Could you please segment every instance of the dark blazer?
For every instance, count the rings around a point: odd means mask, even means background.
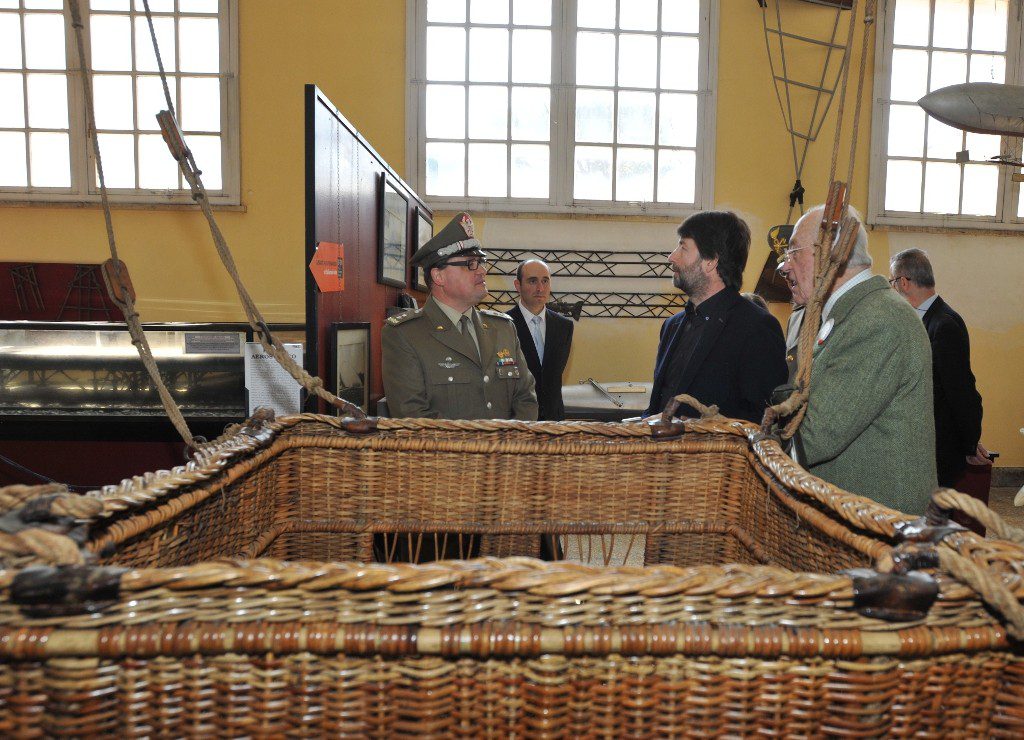
[[[937,297],[924,315],[923,320],[931,344],[938,483],[944,486],[952,486],[966,466],[965,456],[974,454],[980,438],[983,412],[981,399],[970,364],[969,335],[964,321],[941,297]]]
[[[665,377],[666,370],[675,347],[677,336],[684,320],[684,312],[679,312],[664,323],[661,332],[655,370],[651,405],[656,404],[663,387],[671,387],[674,396],[685,392],[706,405],[717,405],[724,416],[759,423],[769,402],[772,389],[786,381],[788,375],[785,340],[781,326],[776,318],[729,287],[731,295],[722,318],[711,322],[705,327],[683,375],[676,378]],[[688,406],[681,406],[676,414],[684,416],[698,416],[697,411]],[[663,412],[662,408],[648,408],[645,415]]]
[[[536,381],[536,392],[539,404],[538,420],[564,420],[565,414],[562,393],[562,378],[568,360],[574,328],[573,321],[549,309],[545,309],[544,363],[541,367],[534,340],[518,303],[507,313],[512,319],[518,335],[520,346],[529,369]]]

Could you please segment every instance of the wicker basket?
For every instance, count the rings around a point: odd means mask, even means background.
[[[893,558],[898,528],[911,518],[841,491],[798,469],[776,443],[741,422],[703,420],[675,426],[680,436],[656,439],[646,424],[455,422],[385,419],[355,424],[328,417],[303,415],[237,430],[185,468],[152,474],[79,498],[48,491],[0,490],[0,662],[0,733],[4,736],[529,735],[949,735],[1020,737],[1024,730],[1024,665],[1018,643],[973,590],[940,572],[880,575],[861,569]],[[417,565],[371,562],[379,533],[397,533],[409,541],[474,535],[484,558]],[[1017,545],[953,530],[941,543],[983,569],[1020,599],[1023,550]],[[600,565],[534,560],[544,536]],[[623,566],[643,552],[644,567]]]

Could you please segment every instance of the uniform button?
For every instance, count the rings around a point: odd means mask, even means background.
[[[489,382],[489,376],[485,375],[484,377],[483,375],[483,380],[485,383]]]
[[[454,380],[453,376],[449,376],[448,379],[449,382],[453,382]]]
[[[491,402],[487,402],[486,406],[489,410],[490,409],[492,408],[492,404]]]

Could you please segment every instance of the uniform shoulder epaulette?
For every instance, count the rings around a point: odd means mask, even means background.
[[[414,319],[419,318],[423,315],[422,309],[412,309],[388,318],[386,323],[392,326],[397,326]]]
[[[491,317],[504,319],[512,322],[512,317],[505,313],[499,311],[487,309],[478,309],[481,314],[487,315]]]

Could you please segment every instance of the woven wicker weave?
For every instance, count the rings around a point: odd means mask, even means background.
[[[1024,666],[1019,647],[971,589],[938,573],[938,600],[915,621],[895,623],[864,616],[855,607],[855,581],[842,569],[869,565],[891,553],[897,524],[910,518],[836,489],[798,469],[774,442],[741,422],[690,421],[681,438],[654,440],[647,425],[385,420],[363,434],[330,417],[302,415],[224,437],[205,457],[169,473],[156,473],[90,494],[77,517],[89,526],[78,570],[32,572],[26,561],[58,563],[70,555],[9,543],[0,548],[0,697],[0,733],[4,736],[528,735],[946,735],[1019,737],[1024,731]],[[371,563],[374,532],[477,534],[485,558],[418,565]],[[609,567],[535,561],[542,534],[591,543],[614,531],[616,553],[643,551],[647,567],[623,567],[608,554]],[[943,543],[994,574],[1020,599],[1023,552],[1017,545],[954,531]],[[42,601],[23,598],[25,578],[63,578],[68,571],[98,576],[91,590]],[[27,499],[24,491],[7,498],[9,511],[7,517]]]

